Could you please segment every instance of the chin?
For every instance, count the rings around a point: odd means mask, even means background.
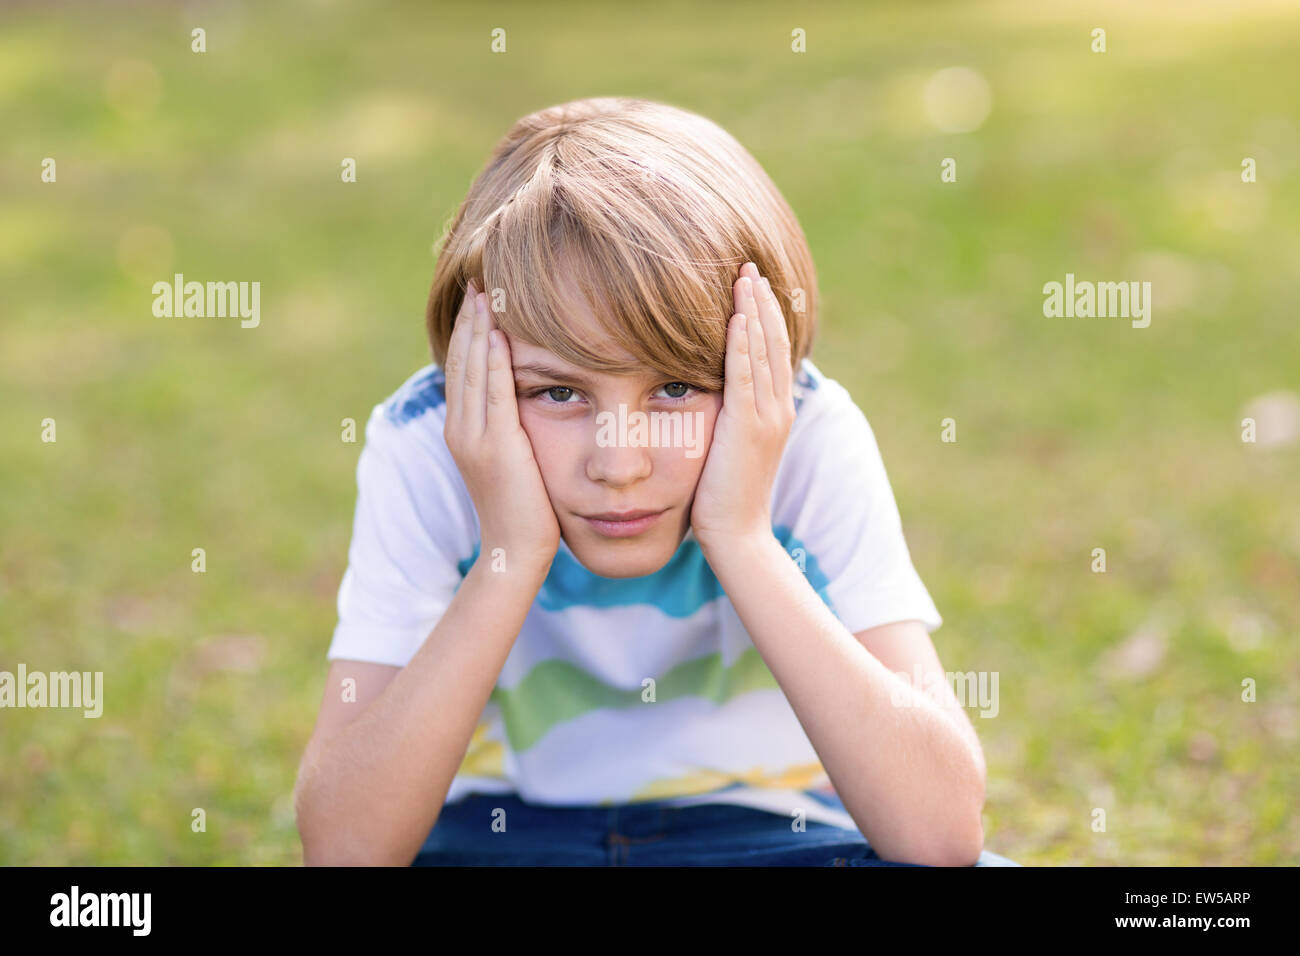
[[[663,568],[673,556],[676,550],[676,543],[669,542],[661,536],[656,540],[639,541],[634,543],[628,540],[591,540],[589,536],[584,536],[585,540],[577,542],[565,538],[576,559],[591,573],[608,578],[630,578],[651,575]]]

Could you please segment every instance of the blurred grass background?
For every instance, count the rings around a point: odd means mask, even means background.
[[[974,719],[989,761],[986,847],[1027,864],[1277,864],[1300,860],[1296,745],[1300,730],[1300,454],[1293,394],[1300,388],[1300,63],[1300,10],[1284,3],[1192,4],[927,3],[703,6],[224,4],[19,5],[0,12],[0,670],[103,670],[106,704],[98,721],[69,710],[0,710],[0,862],[11,864],[296,864],[302,860],[290,800],[297,764],[318,708],[352,518],[357,445],[340,441],[341,419],[358,420],[428,359],[422,324],[434,243],[496,139],[524,112],[591,94],[630,94],[665,100],[711,116],[756,154],[800,216],[818,264],[825,309],[813,361],[850,390],[876,430],[916,564],[946,620],[934,639],[947,670],[1000,672],[999,715]],[[155,319],[150,286],[177,271],[189,279],[261,281],[261,327],[242,330],[237,319]],[[1043,318],[1041,286],[1069,272],[1081,279],[1153,281],[1153,321]],[[925,95],[936,72],[955,65],[975,70],[992,92],[989,114],[969,132],[943,131],[942,116],[983,111]],[[1272,442],[1242,443],[1244,415],[1265,417]],[[358,182],[340,183],[342,157],[357,158]],[[1258,183],[1240,182],[1244,156],[1258,160]],[[489,52],[492,28],[506,28],[507,53]],[[957,183],[940,183],[942,158],[957,159]],[[39,181],[45,156],[57,159],[57,184]],[[192,28],[207,30],[207,53],[190,52]],[[42,419],[57,420],[57,443],[40,441]],[[806,29],[807,53],[790,52],[793,28]],[[1091,52],[1093,28],[1107,29],[1107,53]],[[1096,547],[1107,549],[1107,574],[1089,570]],[[938,440],[946,417],[957,420],[957,443]],[[207,573],[191,573],[191,550],[206,550]],[[194,807],[207,810],[207,832],[190,832]],[[1257,680],[1258,702],[1241,701],[1242,679]]]

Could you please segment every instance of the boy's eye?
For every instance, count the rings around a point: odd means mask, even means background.
[[[570,403],[566,400],[575,392],[572,388],[564,386],[555,386],[542,390],[539,394],[544,394],[553,401],[558,404],[563,404]],[[554,393],[561,393],[558,399]]]
[[[572,387],[564,386],[552,386],[535,390],[529,394],[529,398],[539,398],[544,396],[553,404],[576,404],[568,400],[576,394]],[[693,392],[702,391],[691,385],[681,382],[672,382],[660,387],[666,392],[664,397],[670,401],[683,401],[689,398]]]
[[[547,404],[575,404],[567,399],[574,394],[574,389],[567,386],[550,386],[541,388],[535,388],[524,393],[526,398],[543,401]]]

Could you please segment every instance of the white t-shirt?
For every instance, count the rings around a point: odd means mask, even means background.
[[[830,782],[805,732],[706,561],[690,531],[668,563],[652,576],[606,579],[585,570],[564,541],[513,645],[446,799],[453,804],[472,792],[516,794],[527,802],[548,805],[611,805],[653,800],[746,804],[786,816],[799,807],[812,819],[855,829],[849,815],[808,798],[802,791],[823,791]],[[430,364],[371,412],[357,470],[358,498],[348,564],[338,595],[339,621],[326,657],[405,666],[427,638],[478,555],[480,540],[476,510],[444,440],[445,400],[443,370]],[[822,598],[851,633],[889,622],[917,619],[932,633],[943,621],[912,563],[891,488],[871,427],[846,390],[805,359],[795,382],[796,418],[773,486],[773,532]],[[647,676],[655,680],[654,701],[642,699]]]

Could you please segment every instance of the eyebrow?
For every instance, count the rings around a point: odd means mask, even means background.
[[[572,381],[585,385],[593,384],[594,380],[582,373],[559,369],[537,362],[525,362],[515,365],[513,370],[516,376],[522,373],[530,373],[538,377]]]

